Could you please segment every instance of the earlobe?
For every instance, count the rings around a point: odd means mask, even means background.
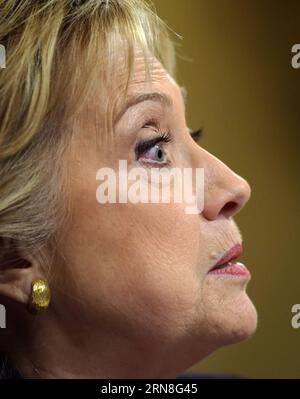
[[[1,270],[1,264],[0,266],[0,295],[8,298],[14,301],[25,304],[29,303],[31,292],[31,283],[36,275],[30,267],[26,268],[6,269]]]
[[[11,243],[10,247],[6,247],[7,252],[6,255],[0,258],[0,296],[9,298],[9,299],[22,304],[27,304],[30,302],[32,287],[32,282],[39,276],[41,276],[41,269],[38,258],[26,253]]]

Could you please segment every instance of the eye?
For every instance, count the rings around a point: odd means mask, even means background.
[[[136,145],[135,151],[137,160],[144,161],[144,162],[160,164],[164,165],[168,163],[165,152],[163,147],[163,143],[168,143],[172,141],[171,137],[169,133],[163,133],[151,139],[146,140],[141,142]]]
[[[143,158],[152,160],[156,162],[163,163],[165,159],[165,154],[161,143],[159,143],[154,146],[148,151],[147,152]]]

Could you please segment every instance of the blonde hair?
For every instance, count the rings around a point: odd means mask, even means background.
[[[157,16],[151,5],[140,0],[39,0],[0,0],[0,43],[6,47],[6,68],[0,70],[0,268],[1,261],[13,243],[20,243],[32,249],[42,246],[54,233],[65,212],[63,199],[66,190],[61,172],[62,159],[68,143],[67,126],[79,103],[91,85],[94,77],[101,72],[102,79],[108,78],[120,45],[123,46],[128,73],[127,87],[131,76],[134,60],[134,50],[137,45],[142,50],[146,60],[146,54],[151,54],[160,61],[170,74],[174,75],[175,63],[175,54],[168,28]]]

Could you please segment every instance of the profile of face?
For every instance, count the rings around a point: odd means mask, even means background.
[[[217,262],[232,248],[241,249],[242,237],[232,217],[249,201],[250,187],[246,181],[194,141],[186,124],[185,113],[185,99],[179,86],[155,58],[151,67],[151,79],[146,79],[144,58],[137,54],[125,102],[121,94],[125,89],[125,69],[117,69],[107,96],[96,88],[95,94],[88,99],[78,115],[73,127],[74,133],[64,165],[70,172],[68,194],[70,198],[69,223],[61,227],[55,235],[60,251],[54,262],[51,281],[52,303],[47,312],[36,318],[34,329],[30,327],[33,335],[30,362],[20,362],[22,370],[30,376],[34,375],[31,364],[35,365],[43,376],[108,377],[174,377],[221,346],[245,339],[256,330],[256,311],[245,290],[251,275],[241,266],[234,267],[241,272],[233,272],[230,265],[214,268]],[[204,168],[204,207],[201,213],[186,214],[184,203],[115,203],[99,204],[95,196],[100,183],[96,179],[97,170],[107,167],[118,170],[119,160],[126,160],[129,169],[140,166],[148,171],[156,167]],[[111,110],[115,110],[114,130],[108,134],[105,130],[105,117]]]

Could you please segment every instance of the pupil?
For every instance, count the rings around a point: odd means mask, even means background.
[[[157,156],[157,157],[160,161],[163,157],[163,153],[161,149],[158,149]]]

